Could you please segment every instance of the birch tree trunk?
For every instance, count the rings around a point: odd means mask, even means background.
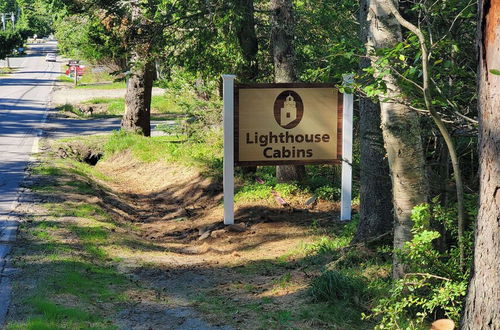
[[[361,157],[360,162],[360,221],[353,242],[363,242],[383,234],[392,230],[393,223],[392,208],[391,182],[388,164],[385,153],[381,128],[380,107],[378,103],[374,103],[370,99],[361,97],[359,102],[360,112]],[[360,27],[360,39],[365,43],[367,38],[367,27],[366,20],[368,13],[368,0],[361,0],[359,17]],[[360,62],[360,69],[370,66],[370,60],[364,57]]]
[[[271,36],[271,47],[273,56],[274,68],[274,81],[279,83],[292,82],[296,82],[298,78],[295,65],[295,54],[293,45],[295,24],[293,14],[293,0],[271,0],[272,21]],[[302,165],[296,166],[292,165],[276,166],[276,175],[278,182],[301,181],[305,175],[305,167]]]
[[[413,207],[427,201],[428,188],[425,172],[425,164],[421,139],[421,130],[417,113],[406,106],[401,102],[402,92],[398,85],[395,77],[391,73],[381,76],[387,87],[387,92],[379,97],[381,112],[381,124],[391,177],[393,193],[394,225],[394,249],[401,249],[405,243],[411,239],[411,229],[412,225],[411,214]],[[367,36],[366,49],[376,70],[375,77],[379,75],[385,68],[378,67],[375,50],[392,47],[402,40],[401,27],[383,1],[367,0],[368,5],[367,26]],[[393,261],[393,278],[400,278],[404,273],[404,266],[395,253]]]
[[[479,165],[480,185],[479,208],[476,227],[473,271],[467,294],[461,329],[481,330],[486,329],[500,329],[500,75],[491,73],[491,70],[500,70],[500,0],[480,0],[479,4],[478,27],[479,65],[478,70],[479,120]]]

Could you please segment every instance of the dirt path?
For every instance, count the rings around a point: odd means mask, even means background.
[[[112,317],[120,329],[163,329],[165,324],[170,329],[261,329],[286,327],[291,324],[290,315],[309,309],[305,293],[310,277],[319,272],[318,266],[298,265],[301,247],[318,239],[320,232],[311,232],[311,223],[314,218],[317,224],[330,222],[336,214],[337,206],[331,203],[319,202],[315,209],[303,209],[304,195],[289,200],[293,209],[286,210],[275,205],[275,200],[237,203],[236,216],[237,227],[224,227],[222,223],[221,184],[213,179],[201,176],[196,169],[162,162],[144,163],[137,161],[130,153],[123,153],[97,163],[95,170],[108,179],[104,180],[93,177],[92,192],[76,193],[72,187],[85,185],[88,180],[77,175],[67,178],[63,176],[47,177],[29,184],[39,187],[50,183],[57,187],[57,193],[35,193],[32,198],[26,198],[20,211],[27,218],[43,222],[54,221],[53,217],[46,218],[47,212],[36,208],[33,204],[55,203],[65,208],[75,203],[103,208],[110,217],[100,221],[111,221],[116,230],[111,232],[107,243],[100,243],[99,247],[120,273],[147,290],[126,293],[134,302],[121,307],[119,313]],[[55,221],[75,226],[89,226],[88,220],[65,216]],[[10,318],[22,319],[26,312],[18,300]],[[296,328],[316,328],[315,324],[299,320],[292,324]],[[29,231],[21,233],[23,242],[29,241]],[[21,250],[19,258],[31,253]],[[31,285],[29,280],[18,288],[23,291],[24,285]],[[18,293],[20,302],[24,293]]]

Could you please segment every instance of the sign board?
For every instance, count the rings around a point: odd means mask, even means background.
[[[234,224],[234,166],[330,163],[342,163],[341,216],[341,220],[351,220],[352,170],[352,142],[353,94],[342,95],[333,85],[323,84],[274,84],[234,85],[235,75],[222,75],[223,87],[223,117],[224,139],[223,178],[224,204],[224,224]],[[349,86],[352,82],[352,75],[344,75],[344,85]]]
[[[342,157],[342,126],[343,98],[341,93],[332,84],[323,84],[278,83],[270,84],[235,85],[234,94],[234,163],[238,166],[339,163]]]

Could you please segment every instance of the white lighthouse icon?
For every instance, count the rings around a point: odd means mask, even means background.
[[[281,114],[280,122],[281,126],[286,126],[297,118],[297,108],[296,103],[292,95],[290,93],[286,98],[286,99],[280,112]]]

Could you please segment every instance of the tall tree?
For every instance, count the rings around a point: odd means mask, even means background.
[[[360,114],[360,134],[361,138],[360,159],[360,222],[353,240],[355,242],[362,242],[374,237],[379,236],[392,230],[393,222],[392,211],[391,182],[388,164],[385,154],[382,133],[380,126],[381,121],[380,114],[380,105],[367,98],[361,97],[359,102]],[[360,33],[360,38],[365,44],[367,40],[367,18],[369,7],[368,0],[361,0],[359,11]],[[369,58],[361,58],[360,65],[361,69],[368,67],[371,64]]]
[[[255,19],[254,15],[255,11],[254,6],[254,0],[237,0],[235,3],[235,13],[237,18],[236,25],[236,33],[244,62],[239,79],[244,82],[251,83],[256,81],[259,71],[257,53],[258,55],[258,42],[255,27]],[[242,167],[243,174],[254,174],[258,170],[256,166]]]
[[[149,137],[151,132],[150,123],[150,111],[154,73],[154,63],[151,56],[155,29],[155,24],[151,24],[151,20],[147,18],[145,13],[147,9],[142,7],[138,1],[130,1],[128,10],[130,22],[128,24],[127,41],[130,57],[130,67],[125,100],[125,111],[123,116],[121,125],[122,129],[137,132]]]
[[[293,0],[271,0],[271,19],[272,23],[271,32],[271,48],[273,57],[274,69],[274,81],[278,83],[295,82],[299,79],[296,70],[294,44],[293,45],[295,23],[293,13]],[[297,166],[293,165],[276,166],[276,177],[279,182],[298,181],[302,179],[305,175],[305,167],[302,165]]]
[[[385,1],[367,0],[368,14],[366,18],[367,30],[367,39],[366,46],[367,52],[375,69],[375,77],[381,79],[387,90],[379,97],[381,112],[381,124],[391,177],[393,193],[394,225],[394,248],[397,250],[402,248],[405,242],[410,241],[412,224],[411,217],[411,211],[417,205],[427,201],[428,187],[425,172],[425,166],[421,138],[421,131],[418,114],[407,106],[402,99],[402,91],[393,73],[378,60],[377,51],[383,49],[393,47],[402,40],[401,26],[393,16]],[[404,266],[395,252],[393,266],[393,278],[400,278],[404,273]]]
[[[474,260],[472,277],[469,285],[461,327],[463,329],[500,329],[500,202],[500,58],[497,53],[500,46],[500,0],[480,0],[479,4],[478,23],[478,39],[479,55],[478,78],[479,114],[479,124],[480,194],[475,237]]]
[[[237,18],[236,25],[236,33],[241,50],[244,63],[239,79],[245,82],[255,82],[259,72],[257,55],[258,51],[258,42],[255,27],[255,19],[254,15],[255,11],[254,6],[254,0],[237,0],[235,3],[235,13]]]
[[[126,130],[140,133],[146,136],[150,136],[150,107],[152,88],[152,84],[154,77],[154,57],[164,50],[167,43],[177,44],[181,33],[175,29],[182,26],[185,21],[198,17],[209,11],[207,7],[211,2],[204,3],[168,0],[151,0],[147,1],[139,0],[122,1],[118,0],[101,1],[81,0],[67,0],[80,5],[85,12],[95,15],[123,46],[125,50],[129,68],[128,77],[128,82],[125,100],[125,110],[121,127]]]

